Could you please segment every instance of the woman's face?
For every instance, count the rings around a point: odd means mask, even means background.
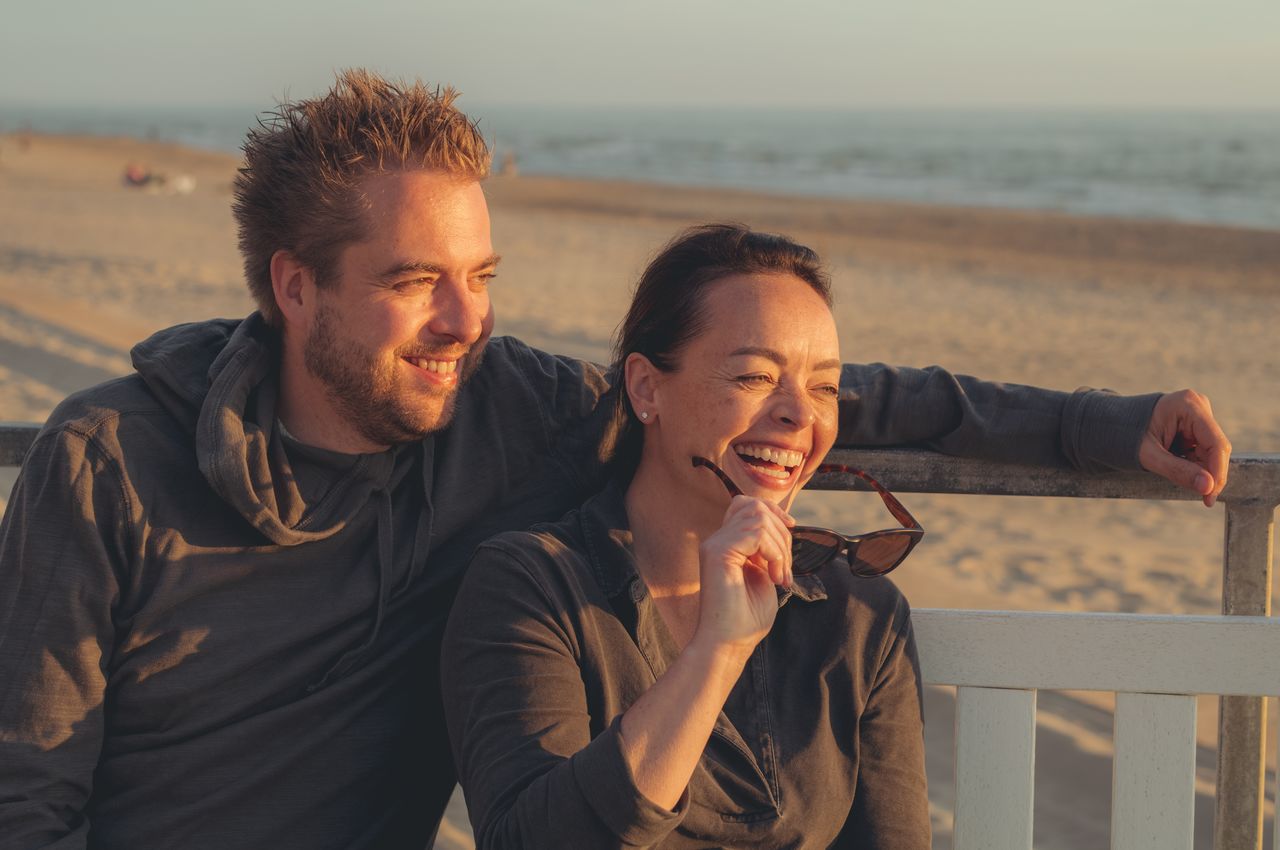
[[[837,425],[837,398],[841,364],[835,322],[823,298],[801,279],[785,274],[732,276],[711,284],[705,296],[706,329],[686,346],[673,373],[653,372],[653,395],[642,463],[659,462],[678,484],[724,505],[724,487],[709,471],[692,467],[691,457],[697,455],[713,460],[748,494],[788,506],[797,491],[809,479],[835,440]]]

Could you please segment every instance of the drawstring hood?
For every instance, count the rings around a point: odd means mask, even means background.
[[[423,486],[429,500],[431,444],[395,448],[374,454],[344,455],[301,445],[284,433],[277,419],[279,336],[256,312],[242,322],[224,321],[179,326],[162,331],[133,348],[133,366],[168,411],[193,432],[199,469],[214,491],[272,544],[290,546],[323,540],[340,532],[369,502],[376,502],[376,596],[371,625],[359,643],[346,649],[306,688],[310,692],[328,685],[377,644],[390,598],[407,587],[425,559],[430,532],[430,510],[417,519],[410,566],[393,591],[394,543],[392,488],[419,451],[423,453]]]
[[[376,607],[372,626],[365,640],[359,645],[347,650],[317,679],[307,685],[308,692],[313,692],[326,686],[334,678],[341,675],[366,652],[375,645],[380,635],[388,600],[390,596],[390,573],[393,556],[394,527],[391,496],[389,490],[381,489],[373,492],[373,498],[378,502],[377,517],[377,574],[378,578]]]

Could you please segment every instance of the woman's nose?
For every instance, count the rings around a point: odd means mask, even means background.
[[[782,423],[795,428],[803,428],[812,425],[816,418],[816,414],[812,403],[807,394],[802,391],[784,389],[779,393],[779,397],[775,403],[774,416]]]

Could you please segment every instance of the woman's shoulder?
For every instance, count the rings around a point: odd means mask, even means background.
[[[539,579],[559,574],[585,565],[587,554],[580,523],[580,509],[574,509],[557,521],[538,523],[525,530],[504,532],[487,539],[477,547],[467,572],[469,581],[474,574],[483,574],[491,578],[497,575],[523,573]]]
[[[540,524],[524,531],[504,532],[481,543],[474,552],[453,603],[444,636],[444,654],[450,666],[478,651],[524,643],[560,647],[570,654],[577,655],[582,619],[593,606],[597,594],[582,549],[575,539],[576,511],[553,523]]]
[[[581,526],[581,508],[576,508],[554,522],[541,522],[523,531],[505,531],[481,543],[472,556],[462,583],[463,593],[471,586],[480,586],[488,593],[501,593],[534,585],[556,605],[593,593],[590,564]]]

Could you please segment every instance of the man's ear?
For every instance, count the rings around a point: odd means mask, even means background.
[[[290,252],[282,249],[273,254],[270,263],[270,268],[274,299],[285,323],[297,326],[306,326],[308,314],[314,309],[315,285],[314,273],[310,268],[304,265]]]
[[[624,363],[624,385],[633,409],[645,424],[654,423],[661,413],[661,388],[663,373],[644,355],[634,352],[628,355]]]

